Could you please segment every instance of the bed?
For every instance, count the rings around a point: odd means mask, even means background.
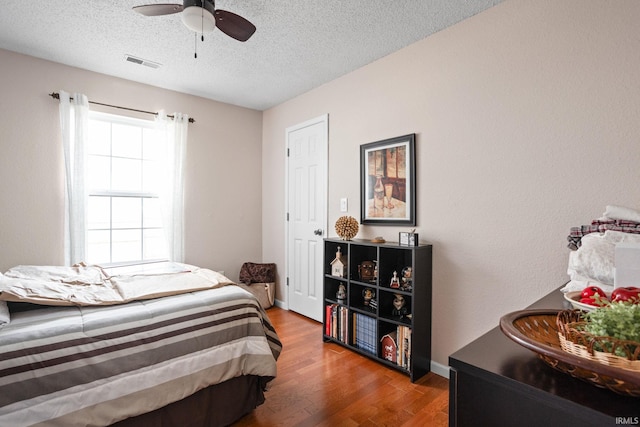
[[[253,295],[232,283],[229,279],[210,270],[173,263],[140,270],[111,270],[94,267],[16,267],[0,277],[0,425],[23,426],[216,426],[229,425],[264,402],[264,394],[269,382],[276,376],[276,362],[282,347],[273,325]]]

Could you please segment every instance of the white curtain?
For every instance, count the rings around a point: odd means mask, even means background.
[[[176,262],[184,262],[184,164],[186,155],[189,118],[187,114],[173,113],[173,120],[167,118],[162,110],[158,115],[158,121],[159,125],[165,133],[167,140],[166,174],[164,175],[167,181],[163,187],[161,197],[163,213],[163,225],[168,246],[169,259]]]
[[[71,94],[60,90],[59,95],[60,103],[59,108],[65,166],[66,183],[65,202],[65,264],[70,265],[85,261],[86,252],[86,214],[88,197],[85,188],[86,151],[88,134],[88,117],[89,111],[87,96],[77,93]]]

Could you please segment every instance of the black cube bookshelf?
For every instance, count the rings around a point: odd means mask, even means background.
[[[323,340],[336,343],[409,375],[413,383],[430,371],[431,355],[432,277],[432,244],[409,246],[392,243],[376,243],[365,240],[345,240],[329,238],[324,240],[324,285]],[[347,265],[336,274],[336,262]],[[342,256],[336,260],[338,247]]]

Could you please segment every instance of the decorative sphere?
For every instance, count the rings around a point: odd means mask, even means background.
[[[342,216],[336,221],[335,228],[337,234],[344,240],[350,240],[355,237],[358,232],[359,226],[358,221],[354,218],[350,216]]]

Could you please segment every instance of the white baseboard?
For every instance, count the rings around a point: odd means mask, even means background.
[[[434,361],[431,361],[431,372],[438,375],[448,379],[450,378],[450,370],[449,366],[446,366],[441,364]]]

